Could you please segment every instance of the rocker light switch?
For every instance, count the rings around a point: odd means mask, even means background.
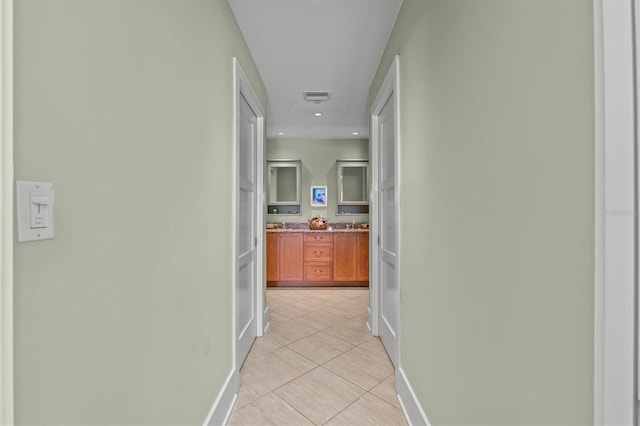
[[[18,241],[21,242],[50,239],[54,238],[54,231],[53,227],[54,223],[53,217],[54,195],[53,186],[51,183],[39,182],[17,181],[17,209]]]

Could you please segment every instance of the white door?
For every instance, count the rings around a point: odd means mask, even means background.
[[[0,5],[0,208],[2,220],[0,222],[0,279],[0,424],[14,424],[13,365],[13,318],[12,314],[13,302],[13,277],[11,267],[13,263],[12,239],[13,221],[13,159],[12,154],[14,145],[12,123],[13,117],[13,1],[1,0]]]
[[[239,99],[239,119],[237,157],[237,192],[238,196],[237,217],[236,301],[236,315],[237,351],[236,355],[237,369],[241,367],[257,334],[256,314],[257,308],[257,257],[256,253],[257,241],[256,217],[257,213],[256,156],[258,131],[257,116],[241,92]]]
[[[399,295],[397,264],[396,170],[395,109],[395,90],[387,99],[378,117],[377,130],[379,148],[378,173],[378,216],[379,247],[377,251],[378,279],[379,286],[378,293],[378,333],[386,349],[393,364],[397,366]]]

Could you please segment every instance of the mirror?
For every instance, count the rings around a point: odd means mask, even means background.
[[[270,170],[270,201],[272,204],[279,203],[298,203],[299,201],[298,197],[297,172],[297,168],[293,166],[272,166]]]
[[[337,165],[338,193],[338,204],[351,205],[361,205],[368,204],[368,162],[363,161],[357,162],[345,162],[339,161]]]
[[[300,214],[301,194],[300,196],[301,184],[301,160],[291,161],[292,160],[280,161],[275,160],[267,162],[268,184],[268,214]]]

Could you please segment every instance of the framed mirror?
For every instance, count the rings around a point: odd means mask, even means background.
[[[301,160],[272,160],[267,162],[267,198],[268,214],[301,214]]]
[[[357,162],[353,161],[346,162],[340,161],[337,164],[338,200],[338,204],[360,205],[369,203],[368,176],[368,162],[362,161]]]
[[[337,214],[368,214],[369,210],[369,178],[368,161],[364,160],[357,161],[351,160],[350,161],[338,160],[337,163]]]

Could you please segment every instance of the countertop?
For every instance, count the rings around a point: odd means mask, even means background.
[[[314,230],[308,229],[266,229],[267,233],[346,233],[350,232],[363,233],[368,233],[370,229],[360,229],[362,228],[348,229]]]

